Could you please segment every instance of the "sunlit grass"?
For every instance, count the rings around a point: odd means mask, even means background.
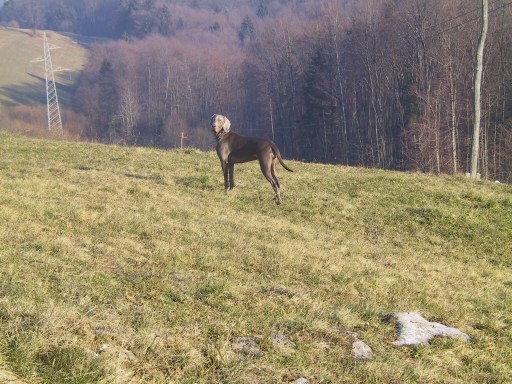
[[[13,375],[29,383],[50,382],[98,383],[155,382],[198,383],[205,382],[250,383],[290,382],[302,375],[314,383],[367,382],[505,383],[512,374],[511,319],[512,187],[484,182],[473,183],[461,177],[439,177],[286,161],[295,172],[280,171],[284,205],[275,206],[271,189],[254,162],[237,166],[237,189],[225,195],[217,155],[194,150],[172,151],[33,140],[0,133],[0,374]],[[474,339],[471,343],[440,339],[425,347],[397,348],[391,345],[395,337],[393,325],[381,321],[386,312],[417,310],[427,318],[460,328]],[[374,350],[373,359],[361,364],[352,360],[350,332],[354,332]],[[258,356],[238,356],[230,347],[235,337],[254,337],[263,352]],[[276,331],[295,342],[295,348],[276,345],[269,336]]]
[[[34,62],[33,60],[43,56],[43,31],[37,31],[35,36],[31,30],[15,29],[1,29],[0,34],[0,105],[6,105],[46,103],[45,76],[44,62]],[[58,49],[51,49],[53,69],[62,69],[55,75],[60,103],[69,106],[71,94],[70,87],[77,81],[79,73],[86,59],[87,50],[74,39],[52,31],[47,31],[47,37],[50,44]],[[4,110],[0,109],[0,117]]]

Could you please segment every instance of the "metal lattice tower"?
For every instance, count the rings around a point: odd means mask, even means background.
[[[45,31],[44,36],[44,55],[32,61],[33,62],[40,62],[44,61],[45,65],[45,76],[46,84],[47,104],[48,128],[51,132],[53,130],[62,131],[62,122],[60,112],[54,75],[54,72],[62,69],[54,69],[52,63],[50,51],[59,47],[49,44]]]

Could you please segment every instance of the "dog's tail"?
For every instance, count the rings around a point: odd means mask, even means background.
[[[279,162],[287,171],[292,172],[294,171],[285,165],[285,163],[284,163],[279,150],[275,144],[273,142],[271,146],[274,154],[277,158],[279,161]]]

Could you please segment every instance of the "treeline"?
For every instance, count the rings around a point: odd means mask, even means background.
[[[87,133],[91,137],[111,142],[177,147],[182,131],[188,136],[188,145],[212,149],[212,139],[206,123],[214,112],[228,115],[238,132],[274,138],[286,157],[310,161],[440,173],[461,173],[469,170],[473,120],[473,80],[475,51],[480,25],[481,3],[468,0],[373,0],[353,2],[343,1],[245,1],[237,9],[232,2],[213,1],[207,2],[149,2],[156,8],[168,3],[173,27],[169,33],[154,29],[144,37],[134,30],[128,31],[128,38],[93,46],[76,99],[77,108],[94,122]],[[512,6],[505,1],[490,1],[490,28],[485,51],[480,168],[483,177],[512,182]],[[120,0],[117,5],[131,3]]]
[[[46,29],[70,32],[85,35],[112,38],[119,38],[131,36],[141,37],[153,33],[170,34],[172,29],[170,13],[167,2],[150,0],[99,0],[95,1],[85,0],[7,0],[1,10],[1,21],[5,23],[16,23],[20,28],[35,29]]]
[[[70,32],[90,36],[109,38],[141,38],[154,34],[172,36],[185,30],[194,31],[197,26],[215,31],[222,27],[210,14],[238,18],[239,14],[253,13],[260,18],[275,16],[283,9],[290,7],[299,9],[306,4],[315,2],[311,0],[93,0],[5,0],[0,3],[0,22],[28,29],[46,29]],[[207,22],[207,17],[214,20]]]

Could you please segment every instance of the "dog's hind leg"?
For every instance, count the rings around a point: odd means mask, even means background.
[[[275,184],[276,184],[278,189],[280,189],[280,184],[279,180],[277,176],[276,169],[276,159],[275,157],[272,161],[271,166],[271,173],[272,177],[274,180]]]
[[[276,171],[276,157],[274,157],[271,163],[271,175],[273,179],[276,186],[275,190],[276,194],[276,202],[277,204],[281,204],[280,187],[281,189],[280,184]]]
[[[275,165],[273,159],[266,162],[260,159],[260,168],[264,176],[268,180],[272,187],[275,193],[276,204],[281,204],[280,187],[278,179],[275,176]]]

